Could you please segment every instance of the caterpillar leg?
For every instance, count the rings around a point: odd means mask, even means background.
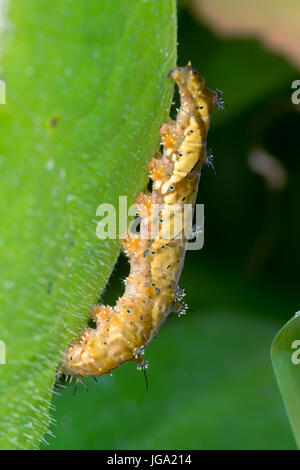
[[[84,382],[81,377],[77,376],[75,381],[74,392],[73,390],[73,395],[75,395],[77,391],[78,385],[81,384],[85,390],[86,391],[88,391],[88,388]]]

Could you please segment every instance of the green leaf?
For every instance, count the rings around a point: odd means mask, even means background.
[[[159,147],[159,127],[168,115],[173,88],[166,71],[176,63],[176,13],[174,0],[116,0],[54,1],[38,0],[9,2],[6,19],[1,17],[1,78],[6,84],[6,105],[0,105],[0,155],[1,174],[0,197],[1,232],[0,247],[1,266],[0,279],[0,338],[6,344],[6,365],[0,365],[0,449],[35,449],[49,422],[49,408],[57,365],[68,342],[79,333],[88,318],[90,306],[97,301],[111,272],[119,252],[118,240],[99,240],[96,236],[96,209],[101,202],[117,205],[119,195],[126,195],[130,206],[138,193],[145,188],[147,177],[146,164]]]
[[[300,449],[300,316],[299,311],[278,333],[273,341],[271,350],[273,366],[278,383],[285,405],[287,412],[295,437],[298,446]]]

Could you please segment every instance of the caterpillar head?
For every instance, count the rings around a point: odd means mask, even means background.
[[[192,96],[196,96],[204,90],[205,84],[205,80],[192,65],[190,61],[189,61],[186,67],[179,67],[169,70],[168,77],[172,77],[179,87],[189,90]]]

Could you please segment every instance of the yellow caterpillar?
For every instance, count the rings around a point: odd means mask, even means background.
[[[204,78],[193,68],[189,62],[187,66],[175,68],[168,73],[179,87],[181,104],[176,121],[170,120],[161,126],[160,132],[163,146],[163,154],[158,158],[153,158],[149,164],[150,176],[153,181],[152,192],[140,193],[136,202],[140,205],[141,231],[150,229],[154,222],[158,223],[158,233],[152,238],[144,238],[128,230],[122,239],[123,248],[130,261],[130,273],[125,282],[125,292],[114,307],[101,305],[93,307],[93,318],[96,323],[96,328],[86,328],[80,337],[69,345],[64,355],[58,372],[67,376],[75,376],[79,383],[84,376],[98,376],[108,373],[128,361],[135,361],[139,368],[146,368],[146,362],[142,357],[145,346],[149,343],[171,311],[183,312],[185,305],[180,303],[182,292],[178,287],[178,282],[183,265],[187,242],[187,230],[181,231],[180,236],[165,237],[167,221],[172,230],[180,219],[185,224],[181,210],[185,204],[194,205],[202,166],[207,156],[206,143],[212,109],[214,105],[223,108],[223,102],[219,91],[213,91],[206,87]],[[153,219],[158,217],[151,210],[152,205],[160,205],[159,221]]]

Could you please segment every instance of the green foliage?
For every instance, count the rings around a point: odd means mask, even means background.
[[[115,263],[119,250],[118,241],[96,239],[96,208],[101,203],[111,203],[117,206],[119,195],[126,195],[130,204],[147,183],[146,163],[159,146],[159,127],[168,115],[173,89],[166,72],[176,64],[176,16],[174,0],[129,1],[117,0],[54,1],[38,0],[20,0],[10,4],[7,28],[2,39],[1,78],[5,80],[7,88],[7,104],[0,107],[0,145],[1,183],[0,187],[1,247],[0,339],[6,342],[7,364],[0,367],[0,449],[36,449],[49,421],[49,409],[56,368],[62,353],[70,339],[79,333],[88,318],[90,306],[97,301]]]

